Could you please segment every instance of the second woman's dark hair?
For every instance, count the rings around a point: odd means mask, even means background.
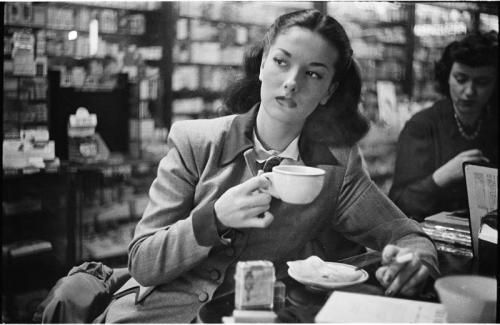
[[[320,105],[308,118],[304,126],[303,133],[309,140],[338,146],[353,145],[367,133],[369,126],[368,122],[360,113],[358,107],[361,95],[361,78],[358,66],[352,57],[352,51],[348,37],[343,28],[335,19],[316,10],[302,10],[280,16],[269,29],[262,42],[249,49],[245,54],[243,63],[244,73],[243,77],[228,88],[224,100],[225,107],[232,113],[242,113],[247,111],[261,100],[260,95],[261,83],[259,79],[260,68],[263,55],[267,55],[268,50],[275,40],[277,36],[294,26],[302,27],[317,33],[337,49],[339,56],[335,64],[335,73],[332,82],[338,82],[338,86],[334,93],[325,105]]]
[[[476,33],[467,35],[460,40],[452,42],[446,46],[440,59],[435,65],[435,75],[437,83],[437,91],[450,98],[449,83],[449,77],[453,64],[456,62],[472,67],[493,66],[496,71],[498,64],[498,34],[494,31],[486,33]]]

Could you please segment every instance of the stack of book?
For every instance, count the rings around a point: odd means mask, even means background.
[[[440,213],[427,217],[421,224],[425,232],[433,239],[437,249],[444,252],[471,257],[473,256],[471,242],[469,219],[461,216],[457,216],[451,212],[440,212]]]

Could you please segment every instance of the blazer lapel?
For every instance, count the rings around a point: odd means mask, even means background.
[[[219,166],[223,166],[228,164],[234,160],[239,154],[249,148],[253,148],[254,146],[252,139],[252,133],[258,111],[259,103],[258,103],[246,113],[238,115],[235,117],[229,129],[224,138],[224,142],[221,156],[219,162]]]
[[[247,149],[243,154],[246,162],[247,167],[251,172],[253,176],[256,176],[258,172],[256,160],[257,157],[256,156],[255,151],[252,146],[252,148]]]

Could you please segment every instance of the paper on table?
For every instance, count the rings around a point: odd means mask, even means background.
[[[478,236],[480,228],[481,218],[489,212],[497,209],[498,200],[497,185],[498,169],[494,168],[470,164],[471,165],[465,165],[464,170],[467,189],[468,202],[470,214],[470,222],[472,235],[474,255],[478,257]]]
[[[487,224],[483,224],[480,231],[478,238],[482,240],[484,240],[494,244],[498,244],[498,233],[496,229],[494,229],[488,225]]]
[[[338,291],[334,291],[331,295],[323,307],[315,318],[315,323],[333,323],[354,322],[365,323],[363,322],[398,323],[442,323],[446,322],[446,312],[442,304],[378,296]]]

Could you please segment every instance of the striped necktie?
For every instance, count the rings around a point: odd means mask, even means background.
[[[259,163],[260,162],[256,162],[258,171],[259,170],[263,170],[265,172],[270,172],[274,166],[278,166],[284,158],[276,156],[271,156],[263,162]]]

